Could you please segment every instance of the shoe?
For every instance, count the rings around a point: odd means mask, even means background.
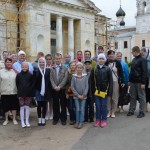
[[[52,120],[53,118],[52,114],[49,119]]]
[[[88,119],[85,119],[84,122],[88,122]]]
[[[94,122],[94,119],[90,119],[90,123]]]
[[[45,120],[48,120],[49,119],[47,115],[45,118]]]
[[[77,122],[74,126],[74,128],[78,128],[79,124]]]
[[[108,111],[107,118],[111,117],[111,113],[109,112]]]
[[[96,121],[94,125],[94,127],[99,127],[100,125],[100,121]]]
[[[81,129],[83,127],[83,123],[79,123],[78,128],[79,129]]]
[[[52,123],[53,125],[57,125],[58,121],[53,121]]]
[[[7,120],[5,120],[3,124],[3,126],[5,126],[10,122]]]
[[[99,125],[103,128],[107,126],[107,122],[105,121],[101,121],[101,125]]]
[[[141,111],[137,117],[138,118],[146,117],[144,116],[146,115],[142,112]]]
[[[61,123],[62,125],[66,125],[66,121],[62,121]]]
[[[42,123],[41,126],[45,126],[46,125],[46,121],[45,123]]]
[[[75,123],[75,121],[70,121],[70,125],[74,125]]]
[[[27,126],[23,123],[21,124],[22,128],[25,128]]]
[[[131,116],[134,115],[134,112],[129,112],[128,111],[127,116]]]
[[[16,125],[19,123],[15,120],[13,120],[13,124]]]
[[[115,118],[116,117],[114,112],[113,114],[112,112],[111,117],[111,118]]]
[[[26,123],[26,127],[28,127],[28,128],[32,126],[28,123]]]
[[[38,123],[38,126],[42,126],[42,123]]]
[[[124,109],[122,107],[120,110],[120,113],[123,113],[124,111]]]

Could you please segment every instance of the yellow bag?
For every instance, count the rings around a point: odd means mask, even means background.
[[[100,98],[105,98],[107,94],[107,92],[100,91],[100,92],[97,90],[96,90],[94,95],[97,96],[102,97]]]

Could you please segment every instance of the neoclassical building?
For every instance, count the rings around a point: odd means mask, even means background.
[[[84,50],[88,49],[92,51],[92,54],[94,54],[95,44],[95,15],[101,11],[92,1],[88,0],[17,0],[19,1],[13,0],[0,0],[0,51],[7,50],[15,52],[17,48],[25,50],[28,56],[32,58],[36,56],[38,51],[42,51],[46,54],[49,53],[53,54],[56,52],[60,52],[63,54],[68,52],[73,58],[76,50]]]

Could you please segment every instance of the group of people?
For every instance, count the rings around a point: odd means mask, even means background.
[[[67,117],[67,112],[69,112],[70,120],[70,125],[74,125],[75,128],[80,129],[83,127],[84,122],[94,122],[94,108],[96,108],[96,118],[94,126],[97,127],[105,127],[107,124],[107,118],[111,117],[116,118],[116,111],[123,112],[123,105],[128,105],[129,101],[125,100],[128,94],[128,88],[131,87],[129,92],[130,106],[127,116],[133,115],[136,108],[137,99],[140,104],[140,109],[137,117],[141,118],[145,116],[146,101],[150,100],[148,95],[150,90],[149,83],[150,74],[148,70],[150,69],[148,49],[143,48],[141,51],[138,46],[132,47],[132,53],[134,57],[131,63],[131,67],[129,68],[127,63],[122,60],[122,53],[109,50],[105,55],[103,47],[99,46],[97,55],[92,59],[90,50],[85,50],[84,52],[77,50],[75,60],[71,60],[70,54],[64,54],[64,61],[61,53],[56,53],[53,59],[51,53],[44,56],[43,52],[39,52],[36,61],[32,63],[26,62],[26,53],[21,50],[17,54],[10,55],[8,51],[3,52],[3,58],[0,63],[0,89],[2,108],[5,117],[5,121],[2,124],[6,126],[9,122],[9,113],[12,113],[13,117],[13,124],[18,124],[16,117],[17,113],[19,113],[22,127],[30,127],[30,123],[29,119],[30,113],[30,105],[33,100],[36,100],[37,106],[38,126],[46,126],[46,119],[53,119],[52,125],[56,125],[60,120],[62,125],[66,125]]]

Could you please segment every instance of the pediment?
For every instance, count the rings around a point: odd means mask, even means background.
[[[97,12],[98,14],[101,10],[97,7],[96,7],[94,3],[92,1],[88,0],[55,0],[56,3],[60,3],[66,5],[64,4],[69,5],[76,7],[80,7],[80,8],[92,10]],[[54,3],[54,0],[48,0],[52,2],[53,1]]]

